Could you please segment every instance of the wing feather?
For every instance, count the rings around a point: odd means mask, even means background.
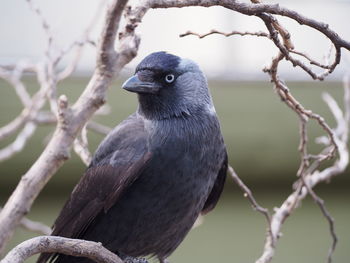
[[[100,213],[106,213],[118,200],[124,192],[139,176],[146,166],[152,155],[148,150],[147,145],[147,134],[144,129],[142,121],[134,116],[131,117],[119,125],[115,129],[100,145],[91,164],[74,189],[69,199],[64,206],[53,226],[53,230],[52,235],[73,238],[80,238],[88,228],[91,223]],[[42,254],[36,262],[43,263],[56,258],[58,254]]]
[[[202,210],[201,214],[206,214],[212,210],[213,210],[217,203],[220,197],[224,187],[225,180],[226,180],[228,164],[228,160],[227,153],[225,154],[225,158],[224,160],[213,187],[208,197]]]

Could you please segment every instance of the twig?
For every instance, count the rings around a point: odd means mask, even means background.
[[[255,210],[263,214],[265,217],[268,224],[268,228],[270,228],[271,220],[270,215],[268,211],[268,209],[264,208],[258,204],[251,191],[244,183],[235,172],[233,168],[230,165],[228,168],[228,171],[232,178],[235,182],[241,189],[244,193],[244,197],[247,197],[251,204],[254,210]]]
[[[15,141],[3,149],[0,150],[0,161],[6,160],[18,152],[21,151],[26,144],[28,140],[33,134],[36,128],[36,124],[32,121],[38,113],[45,103],[45,95],[47,87],[43,85],[38,92],[32,97],[30,105],[22,110],[21,114],[8,124],[1,128],[0,129],[0,141],[15,133],[19,129],[24,126],[22,130],[18,135]]]
[[[38,8],[32,7],[41,20],[46,33],[48,42],[45,60],[38,69],[39,81],[46,95],[49,102],[57,124],[56,130],[44,152],[22,178],[9,200],[0,214],[0,251],[2,251],[22,218],[30,209],[33,202],[46,183],[70,155],[70,150],[74,141],[93,114],[105,102],[106,90],[111,84],[112,79],[123,67],[127,63],[136,56],[140,39],[135,33],[135,29],[139,24],[147,11],[151,8],[162,8],[196,6],[221,6],[248,16],[257,16],[263,20],[269,32],[268,36],[279,50],[279,54],[274,58],[270,67],[266,70],[270,75],[279,96],[299,117],[305,123],[301,123],[301,148],[302,162],[300,170],[300,175],[304,182],[298,184],[296,189],[270,217],[266,214],[270,227],[268,231],[263,254],[257,262],[269,262],[274,254],[276,245],[283,223],[305,197],[315,185],[344,171],[349,161],[349,155],[347,147],[348,131],[350,106],[346,106],[346,111],[343,115],[346,122],[344,132],[334,133],[322,117],[304,108],[291,94],[288,88],[279,78],[277,71],[279,62],[284,59],[290,61],[293,66],[299,66],[313,78],[321,80],[335,69],[341,59],[341,47],[350,50],[350,42],[344,40],[324,23],[306,17],[295,11],[282,7],[277,4],[265,4],[261,3],[253,4],[227,0],[218,1],[202,0],[188,0],[184,1],[166,0],[143,0],[137,6],[126,8],[125,27],[119,33],[118,50],[114,50],[115,40],[122,13],[126,6],[127,0],[114,0],[108,8],[106,19],[99,43],[97,47],[97,65],[93,75],[88,85],[75,104],[70,106],[66,97],[61,97],[57,104],[56,91],[57,75],[55,68],[62,57],[62,52],[55,56],[53,46],[53,39],[48,24]],[[294,48],[290,34],[278,21],[274,15],[284,16],[318,31],[327,37],[332,43],[335,49],[335,57],[333,63],[325,67],[322,63],[310,63],[327,70],[320,74],[316,74],[313,69],[291,55]],[[307,154],[307,138],[305,122],[309,119],[315,119],[328,135],[328,143],[323,151],[317,155]],[[37,124],[41,121],[52,121],[40,115],[40,108],[34,114],[23,117],[11,126],[7,131],[17,130],[28,123]],[[323,160],[333,157],[338,150],[339,157],[333,165],[321,171],[316,171]],[[259,212],[259,207],[249,191],[241,186],[252,204]],[[70,68],[66,68],[66,72],[71,73],[75,67],[75,57]],[[301,55],[309,61],[314,62],[311,58],[303,53],[298,53],[293,54]],[[345,95],[347,99],[346,105],[350,104],[349,95]],[[89,43],[90,39],[86,38],[82,43]],[[27,0],[31,6],[33,1]],[[68,76],[62,73],[61,77]],[[253,0],[254,3],[261,0]]]
[[[0,214],[0,251],[3,251],[8,241],[13,234],[14,230],[19,223],[22,217],[29,211],[32,204],[43,187],[52,176],[70,155],[70,150],[76,136],[97,109],[104,103],[107,89],[111,84],[113,76],[120,71],[122,67],[132,59],[137,53],[132,48],[137,49],[133,38],[123,41],[123,46],[121,46],[118,53],[114,50],[115,37],[118,29],[121,16],[127,1],[125,0],[116,0],[109,6],[105,24],[98,49],[98,54],[97,67],[88,85],[75,104],[70,107],[66,104],[59,107],[59,121],[53,137],[41,155],[29,170],[22,178],[6,204]]]
[[[37,126],[32,122],[28,122],[23,129],[18,135],[14,142],[11,143],[11,144],[4,148],[0,150],[0,161],[2,161],[6,160],[10,158],[15,154],[21,151],[24,147],[28,140],[31,138],[35,131]]]
[[[40,234],[46,235],[50,235],[52,231],[51,228],[44,224],[40,222],[33,221],[25,217],[23,217],[20,222],[20,226],[28,230],[29,231],[34,232]],[[0,212],[2,210],[1,206],[0,208]]]
[[[349,122],[343,116],[350,114],[348,105],[344,110],[345,114],[338,110],[332,110],[338,125],[339,135],[334,133],[328,126],[321,117],[315,118],[323,129],[328,133],[328,144],[325,152],[313,157],[315,160],[312,166],[307,161],[312,157],[307,152],[306,148],[307,138],[306,128],[305,124],[309,117],[314,117],[314,113],[304,108],[290,93],[289,89],[285,85],[277,76],[277,67],[279,62],[283,59],[284,55],[280,54],[274,58],[270,68],[265,70],[270,74],[272,81],[275,85],[277,92],[285,103],[299,115],[300,119],[300,136],[301,140],[299,149],[301,153],[301,164],[297,174],[301,177],[302,182],[297,188],[283,203],[280,207],[275,209],[275,213],[272,215],[271,232],[267,234],[267,238],[263,253],[256,263],[261,263],[270,262],[274,254],[276,243],[273,241],[277,239],[283,223],[305,197],[308,193],[320,207],[323,214],[328,221],[333,242],[328,254],[328,262],[331,262],[337,239],[334,229],[334,221],[324,205],[323,200],[316,195],[312,188],[320,182],[328,180],[334,176],[343,172],[349,163],[349,155],[347,147],[348,133]],[[316,170],[322,161],[330,158],[336,149],[339,154],[339,158],[332,166],[327,168],[320,172]],[[350,102],[350,98],[345,96],[345,106]],[[328,107],[335,108],[331,103]],[[345,86],[345,94],[348,92]],[[333,102],[335,100],[327,100]]]
[[[102,134],[107,135],[112,129],[109,127],[93,121],[89,121],[87,125],[87,128],[97,133],[98,133]]]
[[[333,262],[332,261],[332,257],[334,252],[335,251],[338,240],[338,238],[335,231],[335,223],[333,218],[326,207],[325,204],[324,200],[318,196],[315,192],[307,183],[303,174],[302,177],[303,185],[306,187],[307,191],[315,202],[316,202],[322,212],[323,215],[326,219],[328,221],[330,233],[332,238],[332,243],[330,248],[328,252],[327,261],[329,263]]]
[[[74,142],[74,150],[84,163],[87,167],[91,162],[92,158],[92,156],[89,150],[88,149],[87,129],[87,125],[85,125],[82,130],[80,136],[77,136],[77,137]]]
[[[213,34],[218,34],[227,37],[234,35],[246,36],[246,35],[262,37],[266,37],[269,38],[269,34],[266,33],[261,31],[255,32],[251,32],[247,31],[243,32],[239,31],[232,31],[227,33],[212,29],[210,32],[203,34],[199,34],[195,32],[191,31],[188,31],[178,36],[183,37],[190,35],[192,35],[196,36],[201,39]]]
[[[331,67],[331,65],[325,64],[320,63],[313,59],[307,54],[306,53],[295,50],[289,50],[289,52],[296,54],[303,57],[309,61],[311,63],[309,64],[315,65],[321,68],[326,69],[330,69]]]
[[[149,0],[151,1],[146,1],[146,5],[152,8],[166,8],[175,7],[198,6],[202,6],[207,7],[219,5],[231,10],[247,15],[256,15],[264,13],[279,15],[291,18],[300,24],[306,25],[320,32],[330,39],[337,47],[342,47],[350,50],[350,42],[343,39],[326,24],[307,17],[293,10],[283,7],[278,4],[251,4],[243,2],[237,1],[223,0],[219,2],[215,1],[203,0],[188,0],[184,1],[166,0]]]
[[[7,81],[7,82],[13,86],[15,90],[17,95],[22,103],[24,107],[28,107],[30,105],[31,101],[29,93],[28,93],[24,84],[21,80],[21,77],[26,65],[24,62],[19,62],[11,71],[5,70],[1,67],[0,68],[0,77]]]
[[[3,263],[21,263],[33,255],[41,253],[59,253],[79,257],[85,257],[90,259],[95,262],[104,263],[123,263],[123,261],[115,254],[103,247],[101,243],[96,242],[77,239],[71,239],[62,237],[52,236],[40,236],[25,241],[20,244],[10,251],[0,262]]]
[[[40,222],[36,222],[28,219],[26,218],[22,218],[21,222],[20,222],[22,227],[30,231],[40,234],[46,235],[50,235],[52,231],[51,228],[44,224]]]
[[[83,49],[86,45],[87,44],[89,44],[93,46],[97,46],[96,45],[93,41],[89,39],[89,37],[93,29],[96,25],[97,21],[100,17],[102,10],[105,6],[106,0],[102,0],[98,7],[94,15],[86,29],[85,29],[83,34],[80,40],[76,41],[69,46],[64,50],[61,50],[60,54],[57,56],[54,62],[56,66],[58,63],[64,55],[68,54],[73,48],[76,48],[76,51],[74,57],[71,61],[62,71],[57,74],[57,82],[58,82],[66,78],[72,74],[75,70],[81,57]]]

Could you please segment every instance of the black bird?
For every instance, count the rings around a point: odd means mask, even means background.
[[[215,207],[223,188],[227,171],[227,155],[219,124],[206,79],[196,63],[164,52],[155,52],[144,58],[138,66],[134,75],[123,84],[122,88],[138,94],[139,105],[137,111],[113,129],[99,146],[90,165],[71,195],[54,224],[52,235],[96,241],[100,242],[107,248],[129,262],[142,262],[136,257],[155,256],[162,263],[177,248],[191,228],[199,214],[205,214]],[[59,254],[42,254],[37,262],[74,263],[92,263],[90,259],[67,256]]]

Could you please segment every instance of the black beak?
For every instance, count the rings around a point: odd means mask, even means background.
[[[146,93],[155,94],[159,92],[160,86],[153,82],[146,82],[140,81],[140,80],[137,75],[135,75],[126,80],[122,86],[122,88],[128,91],[138,93]]]

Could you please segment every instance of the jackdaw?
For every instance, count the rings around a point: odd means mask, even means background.
[[[138,257],[149,256],[158,258],[161,263],[166,262],[166,258],[174,251],[183,240],[200,214],[205,214],[215,207],[223,188],[227,171],[227,155],[219,123],[205,77],[197,65],[193,61],[163,52],[157,52],[149,55],[137,66],[135,74],[124,83],[122,88],[128,91],[137,93],[139,104],[137,111],[113,129],[99,146],[90,165],[78,183],[54,224],[52,235],[89,240],[100,242],[107,248],[128,262],[142,262]],[[42,254],[36,262],[75,263],[89,263],[94,262],[86,258],[66,256],[61,254]]]

